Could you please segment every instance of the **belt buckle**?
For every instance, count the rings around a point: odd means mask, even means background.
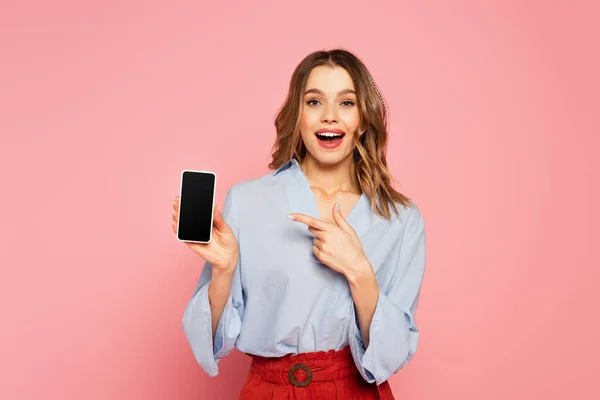
[[[291,383],[295,386],[300,387],[304,387],[308,385],[311,381],[312,379],[312,370],[307,366],[303,364],[295,364],[290,370],[288,374],[289,379]],[[295,378],[294,374],[298,369],[302,369],[307,373],[307,377],[304,381],[300,382]]]

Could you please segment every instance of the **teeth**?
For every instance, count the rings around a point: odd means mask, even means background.
[[[330,137],[335,137],[342,136],[342,134],[339,134],[331,132],[322,132],[324,133],[319,133],[316,135]]]

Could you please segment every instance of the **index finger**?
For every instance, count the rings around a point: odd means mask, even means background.
[[[324,230],[328,228],[328,224],[322,221],[309,216],[308,215],[292,213],[288,215],[288,218],[305,224],[309,226],[320,230]]]

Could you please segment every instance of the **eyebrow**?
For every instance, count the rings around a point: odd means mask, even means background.
[[[323,96],[325,95],[324,92],[319,89],[313,88],[308,90],[303,94],[306,95],[310,93],[315,93]],[[344,89],[339,92],[338,91],[338,96],[342,96],[342,95],[350,93],[352,94],[356,94],[354,90],[350,89]]]

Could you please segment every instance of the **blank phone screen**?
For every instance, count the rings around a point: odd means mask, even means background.
[[[213,206],[215,186],[215,174],[207,172],[183,171],[181,181],[180,207],[179,212],[178,238],[183,241],[204,242],[208,242],[211,238]]]

